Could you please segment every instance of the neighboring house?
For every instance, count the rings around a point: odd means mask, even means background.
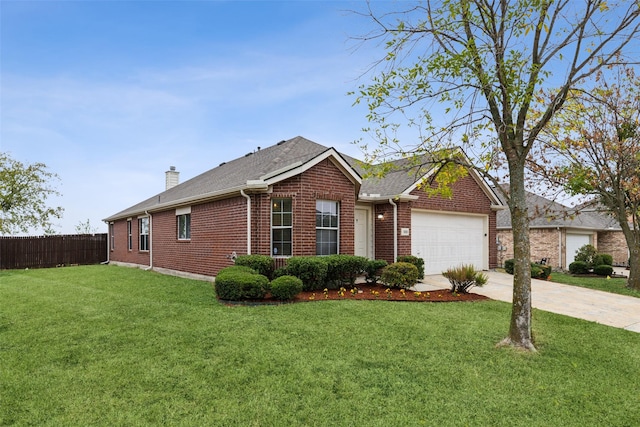
[[[532,261],[539,262],[546,258],[546,263],[557,269],[568,269],[568,265],[574,261],[576,252],[580,247],[589,244],[597,248],[598,252],[612,255],[614,265],[626,265],[628,260],[628,251],[625,239],[620,227],[612,216],[592,210],[580,210],[576,214],[576,208],[570,208],[561,204],[531,193],[527,193],[527,203],[530,215],[530,240]],[[497,213],[498,249],[498,263],[503,266],[504,261],[513,257],[513,241],[510,212],[506,210]]]
[[[233,255],[264,254],[274,257],[278,265],[283,265],[290,256],[304,255],[353,254],[392,262],[400,255],[414,254],[424,259],[426,274],[438,273],[464,262],[482,269],[497,267],[496,226],[496,211],[504,208],[491,188],[472,171],[453,186],[453,198],[429,197],[418,187],[424,177],[433,172],[426,168],[408,167],[391,172],[383,179],[362,179],[362,163],[299,136],[225,163],[105,219],[109,225],[110,261],[118,263],[150,267],[154,269],[214,276],[223,268],[232,264]],[[168,186],[177,183],[177,173],[172,167],[166,178]]]

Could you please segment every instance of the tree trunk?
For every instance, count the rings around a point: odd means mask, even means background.
[[[619,209],[618,219],[629,250],[629,262],[630,272],[626,287],[637,290],[640,290],[640,231],[635,228],[636,221],[634,221],[634,227],[632,228],[627,220],[626,216],[623,209]]]
[[[629,262],[630,272],[629,277],[627,283],[627,287],[640,291],[640,244],[637,242],[633,242],[627,245],[630,249],[630,258]]]
[[[511,216],[514,250],[514,264],[513,297],[509,336],[502,341],[499,345],[509,345],[536,352],[532,337],[531,279],[529,221],[524,184],[524,168],[511,168],[509,205]]]

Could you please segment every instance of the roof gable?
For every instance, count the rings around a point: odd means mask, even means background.
[[[359,188],[362,181],[361,177],[337,151],[298,136],[294,138],[246,155],[228,162],[224,162],[214,168],[141,202],[105,219],[107,221],[149,212],[227,197],[244,192],[266,191],[268,186],[301,173],[328,158]]]
[[[410,194],[423,182],[428,179],[437,171],[437,165],[425,154],[417,163],[407,159],[402,159],[391,161],[391,170],[381,178],[369,177],[363,181],[360,195],[362,199],[377,200],[388,200],[389,198],[410,200],[416,197]],[[469,167],[468,171],[470,175],[495,207],[501,207],[503,203],[499,197],[481,176],[473,169]],[[361,161],[353,158],[348,158],[350,163],[361,175],[365,173],[365,169]],[[455,152],[467,158],[463,151],[459,149]]]

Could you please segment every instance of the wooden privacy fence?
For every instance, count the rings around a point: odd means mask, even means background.
[[[107,233],[103,234],[64,235],[11,237],[0,237],[0,269],[46,268],[59,266],[96,264],[107,260]]]

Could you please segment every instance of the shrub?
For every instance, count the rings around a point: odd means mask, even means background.
[[[306,291],[310,291],[323,289],[326,279],[328,267],[327,261],[323,257],[315,256],[295,256],[288,259],[286,270],[287,275],[292,275],[303,281],[303,289]]]
[[[364,272],[368,262],[366,258],[359,256],[339,254],[324,257],[327,263],[327,268],[326,287],[337,289],[343,284],[354,285],[357,278],[359,276]]]
[[[245,266],[233,266],[222,269],[217,276],[215,282],[216,293],[220,299],[236,301],[247,299],[262,299],[266,294],[269,286],[269,282],[268,278]]]
[[[543,280],[547,280],[551,274],[551,266],[532,263],[531,266],[531,277],[534,278]]]
[[[551,273],[552,268],[548,265],[542,265],[535,263],[531,263],[531,277],[538,279],[547,280]],[[514,269],[515,259],[509,259],[504,262],[505,271],[510,274],[514,274]]]
[[[469,289],[475,286],[482,286],[487,283],[488,277],[481,272],[475,270],[475,268],[471,265],[462,265],[458,267],[451,268],[442,273],[443,276],[447,278],[452,286],[450,291],[453,292],[468,293]]]
[[[271,282],[271,294],[275,299],[282,300],[291,300],[298,294],[303,290],[303,285],[302,281],[298,278],[293,276],[285,275],[279,277],[275,279]]]
[[[221,276],[228,275],[226,274],[240,273],[257,274],[257,272],[253,269],[249,267],[245,266],[242,266],[235,265],[227,267],[219,271],[218,275],[216,276],[216,280]]]
[[[531,278],[540,278],[542,277],[539,277],[543,275],[543,272],[541,268],[537,265],[531,265],[531,272],[530,274]]]
[[[366,282],[373,285],[377,284],[378,280],[380,280],[381,275],[383,270],[388,264],[386,260],[369,260],[365,268],[366,278]]]
[[[598,275],[601,276],[610,276],[613,272],[613,267],[610,265],[598,265],[593,268],[593,272]]]
[[[273,278],[275,266],[275,263],[273,258],[267,255],[239,255],[235,260],[235,265],[243,266],[247,266],[251,268],[257,272],[271,279]]]
[[[594,259],[597,254],[597,250],[594,246],[587,244],[589,245],[585,245],[578,249],[575,256],[575,261],[585,262],[588,268],[592,268],[594,264]]]
[[[584,274],[588,273],[589,269],[587,263],[583,261],[575,261],[570,264],[569,265],[569,272],[572,274]]]
[[[613,258],[611,255],[607,254],[598,254],[594,257],[593,262],[594,267],[595,266],[606,265],[612,266],[613,262]]]
[[[384,268],[380,279],[389,287],[396,288],[407,289],[411,287],[417,282],[419,275],[418,269],[414,264],[406,262],[396,262]]]
[[[418,280],[422,280],[424,277],[424,260],[421,258],[411,255],[406,255],[402,256],[398,256],[397,260],[395,261],[400,262],[406,262],[415,265],[418,270]]]
[[[274,279],[285,275],[289,275],[288,271],[286,266],[282,266],[284,267],[280,267],[275,270],[273,276]]]
[[[505,271],[509,274],[514,274],[514,259],[507,259],[509,260],[505,260],[504,265]]]

